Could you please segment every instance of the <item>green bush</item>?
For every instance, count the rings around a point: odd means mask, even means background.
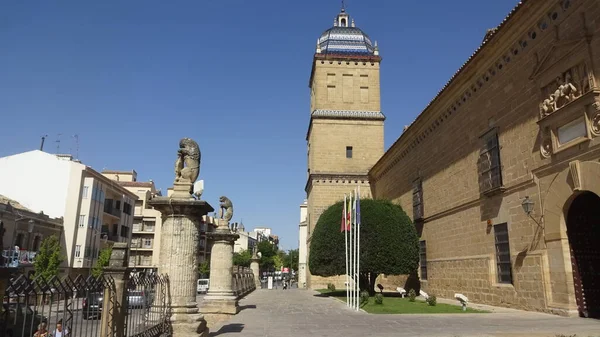
[[[328,283],[327,288],[328,290],[332,292],[336,290],[336,288],[334,284],[332,283]]]
[[[379,305],[382,305],[383,303],[383,294],[381,293],[377,293],[375,296],[375,303]]]
[[[436,306],[437,302],[436,296],[434,295],[430,295],[426,300],[427,304],[430,306]]]
[[[416,298],[416,293],[414,289],[410,289],[408,296],[409,297],[409,301],[411,302],[415,302]]]
[[[370,297],[369,292],[364,290],[360,292],[360,304],[363,305],[364,305],[368,304]]]
[[[418,236],[414,224],[401,207],[387,200],[361,199],[360,204],[361,208],[360,249],[360,265],[363,290],[368,284],[368,289],[373,296],[375,292],[375,281],[377,276],[381,274],[398,275],[410,274],[417,270],[419,261],[419,251]],[[327,277],[346,274],[345,248],[345,235],[340,231],[341,217],[343,210],[343,200],[326,209],[319,218],[315,227],[310,244],[309,269],[312,275]]]

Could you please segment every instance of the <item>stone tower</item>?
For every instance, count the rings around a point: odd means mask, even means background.
[[[380,58],[377,43],[372,43],[368,35],[355,26],[354,22],[343,8],[334,20],[334,26],[325,31],[317,41],[309,84],[311,96],[311,115],[307,134],[308,156],[308,175],[305,189],[308,201],[307,232],[307,253],[309,248],[312,233],[321,213],[332,204],[343,199],[344,195],[360,185],[362,197],[371,196],[367,173],[384,153],[384,117],[380,107]],[[325,279],[311,275],[307,269],[307,286],[312,288],[321,287],[328,282],[333,282],[339,287],[343,287],[343,280]]]

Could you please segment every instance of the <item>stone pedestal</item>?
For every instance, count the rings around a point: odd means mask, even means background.
[[[196,298],[198,273],[197,269],[198,263],[198,251],[200,235],[199,224],[201,217],[215,210],[207,202],[193,199],[190,193],[191,184],[181,184],[175,183],[174,194],[170,197],[158,197],[150,200],[149,204],[162,213],[163,219],[161,231],[161,253],[159,259],[159,273],[168,275],[171,306],[173,335],[177,337],[208,336],[208,330],[204,316],[200,313]]]
[[[261,288],[261,282],[259,268],[259,263],[260,259],[256,255],[252,255],[251,263],[250,267],[252,271],[254,276],[254,280],[256,288],[259,289]]]
[[[239,235],[230,232],[227,221],[218,218],[218,225],[215,231],[207,234],[213,242],[211,253],[210,276],[210,285],[209,290],[202,304],[202,311],[207,314],[227,314],[232,315],[237,314],[239,310],[237,297],[234,293],[232,287],[232,272],[233,262],[232,262],[234,243]]]

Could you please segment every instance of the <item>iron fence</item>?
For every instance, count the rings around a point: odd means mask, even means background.
[[[168,277],[154,274],[144,275],[130,275],[130,270],[126,269],[121,273],[106,273],[98,277],[53,277],[48,279],[41,277],[29,278],[23,275],[10,279],[4,290],[3,305],[0,314],[0,337],[154,337],[171,335],[170,322],[170,298],[168,288]]]
[[[115,287],[112,278],[103,276],[86,278],[79,276],[74,279],[67,277],[62,279],[55,277],[47,279],[43,277],[29,278],[23,274],[8,281],[4,294],[2,310],[0,314],[0,337],[59,336],[62,330],[62,336],[99,336],[101,328],[100,320],[102,313],[102,303],[107,300],[114,301]]]
[[[167,275],[147,274],[141,275],[132,275],[129,279],[127,285],[127,303],[126,336],[135,337],[153,337],[165,335],[171,335],[169,319],[170,315],[170,298],[168,288],[169,281]]]

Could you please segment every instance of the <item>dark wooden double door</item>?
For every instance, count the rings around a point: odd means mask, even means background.
[[[567,220],[567,230],[570,248],[576,299],[580,316],[594,318],[600,318],[600,197],[594,193],[588,192],[584,192],[576,197],[573,201],[568,211]]]

